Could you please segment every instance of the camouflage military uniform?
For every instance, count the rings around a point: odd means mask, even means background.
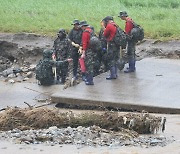
[[[101,42],[102,49],[99,54],[98,56],[99,58],[100,64],[102,62],[104,66],[104,70],[105,72],[108,71],[109,67],[108,68],[108,64],[107,49],[107,43],[106,39],[103,35],[104,30],[102,28],[99,33],[99,38]]]
[[[58,60],[62,61],[66,60],[69,56],[69,49],[71,44],[70,43],[66,37],[66,35],[62,36],[64,37],[58,37],[54,42],[54,46],[53,46],[55,57],[56,55],[56,61],[60,61]],[[68,63],[63,64],[63,67],[59,68],[58,66],[56,70],[57,74],[57,79],[58,81],[60,77],[61,78],[61,82],[64,83],[68,72]]]
[[[110,41],[110,43],[109,41],[107,46],[108,50],[107,48],[107,54],[108,68],[112,68],[110,67],[115,66],[119,63],[118,62],[120,56],[119,53],[120,47],[117,46],[114,41]]]
[[[37,64],[36,69],[36,79],[39,80],[40,84],[43,85],[49,85],[53,84],[54,80],[54,75],[52,69],[53,66],[62,67],[63,63],[67,63],[68,62],[58,61],[53,61],[52,58],[52,53],[54,53],[50,50],[44,50],[43,53],[43,60],[39,60],[41,61]]]

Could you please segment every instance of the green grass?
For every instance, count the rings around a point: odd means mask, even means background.
[[[117,23],[124,29],[124,22],[117,17],[120,10],[125,10],[128,12],[129,16],[133,18],[136,22],[144,27],[145,32],[145,36],[151,38],[155,38],[180,39],[180,1],[178,0],[116,0],[93,0],[89,1],[85,0],[67,0],[69,1],[61,0],[0,0],[0,32],[30,32],[42,34],[55,35],[59,28],[64,28],[68,30],[72,27],[71,22],[75,19],[83,20],[87,20],[89,24],[95,27],[95,31],[98,32],[100,28],[100,22],[104,17],[108,15],[112,15]]]

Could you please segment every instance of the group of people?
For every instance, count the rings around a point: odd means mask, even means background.
[[[38,71],[37,70],[36,78],[43,84],[52,84],[54,79],[53,77],[56,76],[56,81],[63,84],[65,83],[68,72],[69,61],[70,63],[72,60],[73,66],[73,81],[77,80],[78,76],[77,72],[78,72],[79,61],[80,63],[80,67],[86,69],[81,69],[82,78],[86,85],[94,85],[93,78],[94,76],[98,75],[101,64],[103,62],[105,72],[106,71],[110,70],[110,72],[106,79],[109,80],[117,79],[118,75],[117,74],[117,67],[118,61],[120,57],[120,53],[119,53],[121,46],[117,45],[114,39],[116,35],[118,27],[119,27],[114,21],[112,16],[108,16],[101,20],[101,30],[97,38],[94,32],[94,28],[85,21],[80,21],[76,19],[72,22],[73,27],[67,36],[65,29],[59,29],[58,36],[54,42],[53,50],[45,50],[43,53],[43,61],[46,61],[43,72],[50,71],[48,77],[41,82],[37,75]],[[137,40],[133,39],[131,35],[131,31],[134,26],[134,22],[128,15],[126,11],[120,12],[118,17],[126,21],[125,25],[125,29],[124,31],[127,37],[127,48],[126,46],[129,67],[123,72],[127,73],[134,72],[136,68],[135,67],[135,47]],[[53,66],[57,67],[55,73],[53,71]],[[42,60],[37,66],[43,65]],[[50,61],[48,65],[47,63],[48,59]]]

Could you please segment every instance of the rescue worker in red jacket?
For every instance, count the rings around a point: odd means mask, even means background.
[[[128,15],[126,11],[122,11],[122,13],[121,11],[118,17],[122,18],[121,19],[126,21],[125,26],[125,32],[127,35],[127,51],[128,61],[129,67],[123,72],[127,73],[134,72],[136,70],[135,65],[136,60],[135,59],[135,46],[137,41],[132,38],[131,33],[132,28],[133,30],[134,24],[133,25],[134,21],[129,17],[128,16]]]
[[[89,44],[90,42],[91,33],[93,33],[93,32],[92,28],[88,25],[86,21],[82,21],[81,23],[80,21],[80,26],[83,31],[82,36],[82,43],[81,58],[84,58],[85,60],[86,71],[86,75],[85,84],[88,85],[94,85],[93,78],[93,74],[94,58],[94,54],[92,49],[91,49]]]
[[[104,37],[106,38],[107,44],[107,52],[108,62],[108,66],[110,70],[110,73],[108,77],[105,78],[108,80],[116,79],[117,77],[117,64],[119,57],[119,48],[115,43],[113,40],[116,34],[117,26],[115,22],[114,23],[113,18],[112,16],[108,16],[106,17],[102,20],[104,24]]]

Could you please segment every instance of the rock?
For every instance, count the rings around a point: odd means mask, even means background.
[[[24,81],[24,77],[20,75],[18,75],[16,79],[16,82],[20,82]]]
[[[22,67],[22,71],[24,72],[28,72],[28,68],[26,67]]]
[[[8,78],[15,78],[17,76],[13,73],[11,74],[10,75],[9,73]]]
[[[5,78],[6,77],[10,74],[14,73],[13,72],[13,68],[10,68],[5,70],[2,72],[2,74]]]
[[[49,131],[56,131],[58,129],[57,126],[51,126],[53,127],[49,127]]]
[[[8,80],[9,83],[14,83],[16,82],[12,79]]]
[[[26,77],[22,80],[25,81],[29,80],[30,79]]]
[[[36,65],[35,64],[31,64],[29,68],[29,71],[34,71],[36,67]]]
[[[32,78],[33,74],[31,71],[27,73],[26,76],[26,77],[31,78]]]

